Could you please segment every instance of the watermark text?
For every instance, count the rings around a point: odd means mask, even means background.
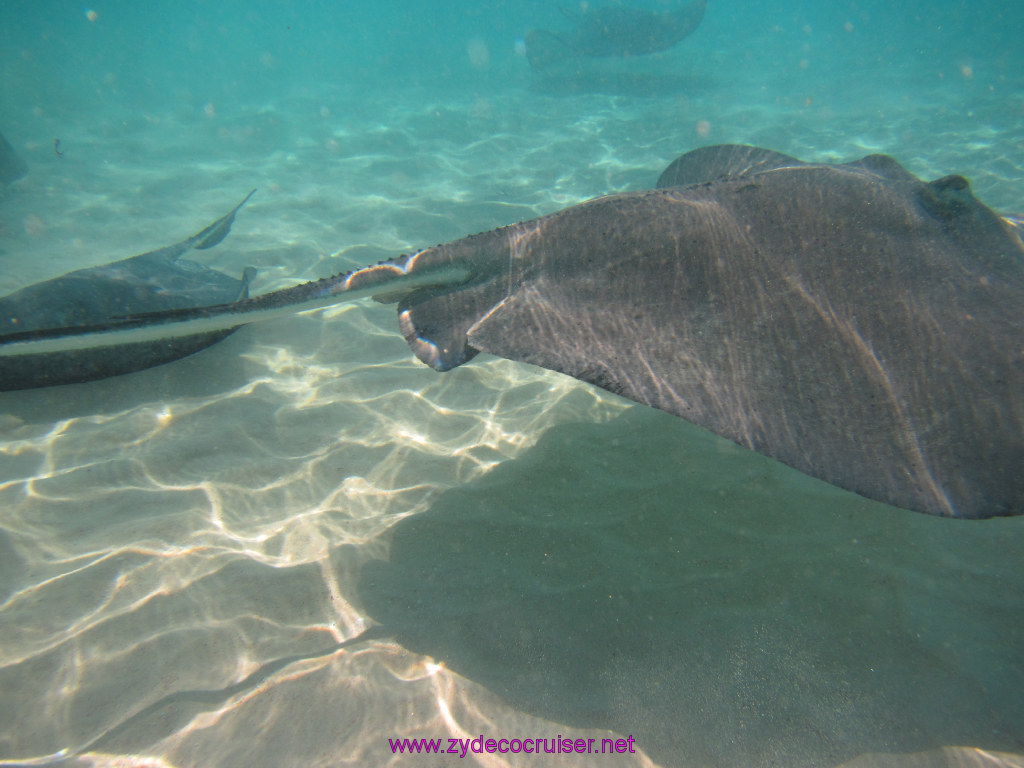
[[[470,754],[495,753],[506,754],[610,754],[635,753],[634,739],[631,735],[623,739],[602,738],[599,744],[596,738],[568,738],[560,734],[554,738],[526,738],[500,739],[486,738],[482,735],[472,739],[465,738],[409,739],[387,739],[393,754],[417,754],[432,755],[441,754],[458,755],[461,759]]]

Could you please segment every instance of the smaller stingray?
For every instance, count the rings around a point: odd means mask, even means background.
[[[692,0],[672,11],[654,11],[618,5],[592,9],[572,16],[576,28],[565,34],[541,30],[531,30],[526,37],[526,54],[531,67],[537,71],[545,71],[565,61],[580,58],[599,58],[639,56],[663,51],[673,47],[698,27],[705,13],[706,0]]]
[[[219,244],[228,234],[237,212],[251,197],[255,189],[229,213],[180,243],[102,266],[82,269],[26,287],[0,299],[0,334],[49,331],[100,324],[140,313],[220,305],[247,298],[249,285],[257,272],[252,267],[245,269],[240,281],[181,256],[189,251],[207,249]],[[232,328],[168,339],[130,344],[120,348],[108,347],[62,351],[5,359],[0,366],[0,391],[4,391],[82,382],[141,370],[190,355],[228,336]]]
[[[24,176],[28,172],[28,167],[24,160],[17,155],[13,148],[0,133],[0,184],[8,184]]]

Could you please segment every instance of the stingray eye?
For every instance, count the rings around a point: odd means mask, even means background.
[[[963,176],[955,175],[950,175],[924,185],[920,197],[922,205],[931,216],[939,220],[947,222],[969,211],[976,201],[971,192],[969,182]]]

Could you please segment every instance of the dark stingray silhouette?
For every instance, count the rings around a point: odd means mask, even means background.
[[[252,192],[227,215],[178,244],[102,266],[78,270],[38,284],[33,284],[0,299],[0,334],[24,333],[93,325],[144,312],[223,304],[247,297],[249,284],[257,271],[248,267],[240,280],[181,257],[189,251],[211,248],[227,237],[236,213],[253,194]],[[0,359],[0,391],[4,391],[87,381],[136,371],[190,355],[228,336],[232,328],[205,333],[115,346],[103,346],[12,357]]]
[[[535,29],[528,32],[525,41],[527,58],[532,68],[542,72],[564,61],[581,58],[631,57],[659,52],[673,47],[698,27],[705,13],[706,0],[690,0],[671,11],[654,11],[627,6],[613,5],[591,9],[569,16],[575,26],[569,32],[561,33]]]
[[[24,160],[16,154],[13,148],[0,133],[0,183],[5,184],[10,183],[24,176],[28,172],[28,167]]]
[[[0,337],[0,361],[53,351],[162,340],[215,330],[367,296],[398,304],[399,327],[417,357],[441,372],[485,352],[561,372],[644,404],[664,410],[829,483],[890,504],[934,514],[979,517],[1024,514],[1024,247],[1013,220],[1003,219],[976,199],[960,175],[923,183],[886,155],[874,155],[846,165],[810,164],[756,147],[719,146],[695,150],[666,169],[659,189],[601,197],[545,217],[486,232],[351,272],[216,308],[152,314],[81,328]]]

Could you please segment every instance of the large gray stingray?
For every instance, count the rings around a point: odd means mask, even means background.
[[[0,335],[95,325],[138,313],[222,304],[247,297],[249,284],[256,270],[246,269],[240,281],[181,256],[192,250],[212,248],[227,236],[237,212],[252,193],[227,214],[183,242],[106,265],[83,269],[27,287],[0,299]],[[224,338],[230,329],[114,347],[103,346],[5,358],[0,363],[0,391],[82,382],[135,371],[187,356]]]
[[[666,50],[676,45],[698,27],[705,13],[706,0],[690,0],[673,10],[657,11],[618,5],[589,9],[573,16],[574,28],[566,33],[557,33],[544,30],[530,30],[525,39],[527,60],[536,71],[544,71],[567,59],[583,57],[594,58],[639,56]]]
[[[94,327],[0,337],[0,357],[147,340],[214,330],[365,296],[398,303],[399,325],[416,356],[439,371],[449,370],[484,352],[558,371],[688,420],[815,477],[874,499],[933,514],[979,517],[1024,514],[1024,247],[1013,220],[1001,218],[972,196],[967,181],[958,175],[922,183],[888,156],[874,155],[846,165],[808,164],[768,150],[724,145],[695,150],[671,164],[657,189],[598,198],[545,217],[486,232],[351,272],[213,309],[161,313]]]

